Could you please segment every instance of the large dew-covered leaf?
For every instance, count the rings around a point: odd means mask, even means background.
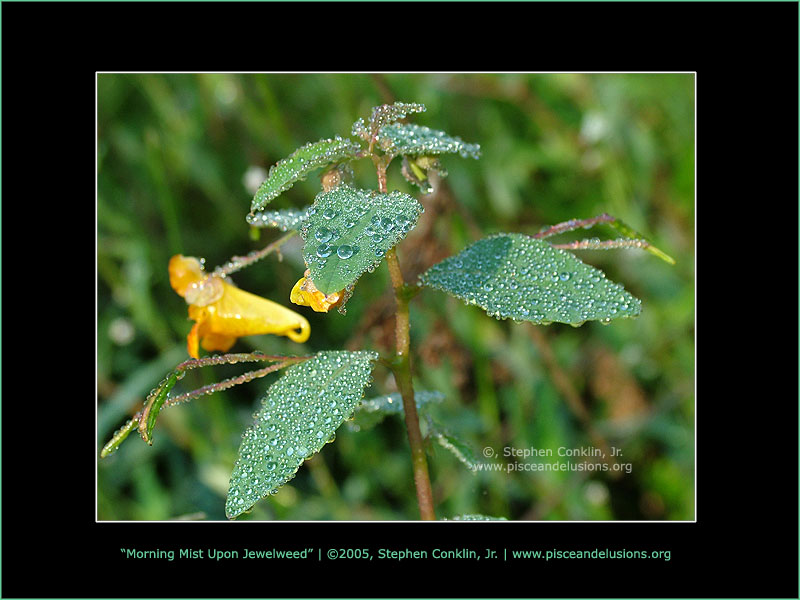
[[[360,147],[355,141],[338,137],[322,140],[304,145],[287,158],[281,160],[270,168],[267,179],[261,184],[254,197],[251,204],[251,213],[262,209],[273,199],[290,188],[298,181],[303,179],[311,172],[316,169],[347,158],[354,158]]]
[[[407,124],[395,123],[384,127],[379,132],[379,143],[382,149],[388,153],[395,155],[410,155],[414,156],[435,155],[446,153],[457,153],[464,157],[480,158],[480,145],[466,143],[458,137],[449,135],[445,132],[414,124]]]
[[[432,267],[421,276],[421,283],[444,291],[482,308],[491,316],[501,319],[508,318],[540,324],[555,322],[579,325],[589,320],[607,322],[612,319],[636,316],[641,312],[641,302],[626,291],[622,286],[607,279],[603,272],[582,262],[572,254],[564,250],[554,248],[547,243],[521,234],[499,234],[474,243],[457,255],[448,258]]]
[[[309,216],[301,231],[304,242],[303,259],[311,272],[310,277],[317,289],[326,294],[338,292],[353,284],[364,272],[374,270],[380,263],[385,253],[400,241],[416,224],[419,216],[424,210],[421,204],[413,197],[398,191],[382,194],[372,191],[356,189],[345,184],[330,191],[319,194],[309,212]]]
[[[270,386],[252,425],[245,432],[231,479],[226,504],[226,516],[233,518],[250,509],[257,501],[274,492],[294,476],[301,464],[334,438],[336,429],[351,416],[371,379],[372,362],[377,359],[377,352],[326,351],[318,353],[314,358],[288,368],[280,379]]]

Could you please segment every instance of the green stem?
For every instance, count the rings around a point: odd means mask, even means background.
[[[396,356],[393,362],[393,373],[403,401],[404,412],[409,442],[411,448],[414,477],[420,514],[423,520],[436,520],[430,479],[414,394],[411,372],[409,321],[409,307],[404,288],[404,284],[395,250],[391,249],[386,256],[392,280],[397,305],[396,318]]]
[[[396,355],[391,368],[403,401],[405,420],[412,457],[412,464],[419,509],[422,520],[436,520],[433,498],[425,450],[415,401],[411,370],[410,344],[409,295],[400,267],[395,249],[391,248],[386,254],[386,258],[396,302],[396,325],[395,329]],[[384,158],[373,155],[373,160],[376,167],[380,193],[387,193],[386,178],[386,169],[388,162]]]

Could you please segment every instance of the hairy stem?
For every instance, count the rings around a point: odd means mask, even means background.
[[[201,396],[223,391],[240,384],[249,382],[257,378],[263,377],[268,374],[286,367],[308,359],[308,357],[288,358],[282,362],[276,363],[262,369],[247,372],[241,375],[203,386],[195,390],[165,400],[163,408],[189,401],[193,399]]]
[[[618,248],[641,248],[669,263],[674,265],[676,260],[651,244],[644,237],[621,220],[606,213],[587,219],[574,219],[548,227],[531,237],[541,239],[582,228],[587,229],[601,223],[605,223],[625,235],[626,239],[608,240],[610,241],[584,240],[563,244],[553,244],[554,248],[569,249],[585,249],[598,250]]]
[[[395,332],[396,354],[391,366],[403,403],[406,426],[412,457],[412,464],[419,509],[422,520],[436,520],[431,486],[428,468],[415,400],[411,372],[409,304],[409,298],[395,249],[391,248],[386,254],[386,258],[396,302],[396,323]],[[388,162],[385,158],[372,155],[377,173],[380,193],[387,193],[386,172]]]
[[[244,256],[234,256],[225,264],[215,269],[212,275],[216,276],[223,277],[247,267],[264,258],[275,251],[279,251],[281,245],[297,234],[297,230],[291,230],[282,237],[260,250],[251,252]]]
[[[537,239],[541,239],[580,228],[589,228],[597,224],[604,223],[613,223],[616,219],[606,213],[600,214],[602,215],[587,219],[574,219],[555,225],[549,227],[532,236]]]
[[[560,244],[551,244],[554,248],[567,249],[580,249],[601,250],[627,248],[639,248],[646,249],[651,246],[646,240],[640,239],[617,239],[604,241],[594,240],[582,240]]]
[[[301,356],[295,357],[268,355],[257,351],[252,353],[228,354],[184,361],[168,374],[162,382],[148,394],[144,407],[114,434],[101,451],[100,457],[104,458],[114,452],[127,437],[130,432],[138,429],[143,440],[152,445],[152,433],[158,414],[165,408],[191,400],[200,396],[222,391],[264,376],[275,371],[312,358],[312,356]],[[277,363],[261,369],[253,371],[190,391],[175,397],[169,395],[172,389],[188,370],[201,367],[224,364],[232,364],[257,361],[271,361]]]

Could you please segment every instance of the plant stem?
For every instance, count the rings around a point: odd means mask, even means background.
[[[601,250],[628,248],[638,248],[647,249],[651,246],[647,240],[639,239],[626,239],[622,238],[620,239],[602,241],[592,240],[582,240],[560,244],[551,244],[553,248],[568,249],[578,249]]]
[[[414,477],[420,514],[423,520],[436,520],[432,492],[424,446],[420,428],[413,387],[411,369],[408,298],[404,291],[405,286],[394,247],[386,255],[397,305],[395,334],[396,340],[396,356],[393,362],[393,373],[403,401],[404,412],[409,442],[411,448]]]
[[[168,398],[164,401],[163,408],[186,402],[204,395],[209,395],[218,392],[223,391],[240,384],[249,382],[257,378],[263,377],[275,371],[308,359],[310,357],[296,357],[294,358],[288,358],[282,362],[276,363],[262,369],[247,372],[241,375],[201,387],[197,389],[172,398]]]
[[[251,252],[244,256],[234,256],[226,264],[216,268],[211,275],[223,277],[247,267],[264,258],[273,252],[279,251],[281,245],[297,234],[297,230],[291,230],[283,236],[270,244],[261,250]]]
[[[180,364],[154,389],[148,395],[143,409],[138,412],[121,428],[115,432],[111,439],[102,449],[99,457],[103,458],[116,451],[131,431],[138,429],[144,441],[152,445],[152,430],[158,415],[164,408],[189,401],[202,395],[212,394],[256,379],[278,370],[312,358],[312,356],[298,356],[294,357],[267,355],[257,351],[252,353],[227,354],[188,360]],[[169,393],[177,382],[182,379],[186,371],[196,368],[222,364],[232,364],[255,361],[274,361],[274,364],[259,370],[247,372],[237,377],[227,379],[220,382],[204,386],[176,397],[170,397]]]
[[[403,401],[405,420],[412,457],[412,464],[419,509],[422,520],[436,520],[431,486],[426,455],[417,412],[411,373],[409,308],[409,298],[395,249],[391,248],[386,254],[386,258],[396,302],[396,323],[395,332],[396,356],[392,364],[392,371]],[[386,170],[388,163],[384,158],[373,155],[373,160],[377,173],[380,193],[387,193]]]

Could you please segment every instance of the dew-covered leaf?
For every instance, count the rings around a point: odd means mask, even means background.
[[[309,207],[302,209],[293,208],[269,211],[260,211],[253,214],[248,214],[246,218],[247,222],[254,227],[261,228],[276,228],[282,231],[287,231],[291,229],[299,230],[308,216],[308,212]]]
[[[548,243],[520,234],[498,234],[474,243],[457,255],[448,258],[430,268],[420,279],[422,284],[442,290],[463,300],[468,304],[478,305],[492,317],[544,324],[555,322],[579,325],[589,320],[607,322],[612,319],[636,316],[641,312],[641,302],[618,284],[608,280],[603,272],[582,262],[570,252],[551,247]]]
[[[466,514],[453,517],[449,520],[456,521],[507,521],[507,519],[503,517],[493,517],[480,514]],[[443,519],[443,520],[447,520],[449,519]]]
[[[301,464],[333,439],[336,430],[344,420],[350,418],[371,379],[372,362],[378,357],[376,352],[325,351],[308,360],[288,368],[280,379],[270,386],[255,417],[255,423],[245,431],[231,479],[226,504],[226,516],[233,518],[250,509],[257,501],[275,492],[294,476]]]
[[[140,434],[143,440],[152,446],[153,440],[152,433],[156,423],[159,413],[165,402],[170,391],[185,375],[184,371],[176,369],[170,373],[149,393],[140,417],[138,421],[138,426]]]
[[[136,416],[129,420],[121,427],[115,431],[111,439],[103,447],[100,454],[100,458],[104,458],[115,452],[130,433],[138,428],[139,418]]]
[[[360,412],[372,413],[379,412],[386,414],[403,414],[404,410],[403,407],[402,396],[398,393],[395,393],[365,400],[359,405],[357,410]],[[414,392],[414,398],[418,409],[422,409],[429,404],[441,402],[444,398],[443,393],[436,391],[430,391],[420,390]]]
[[[365,400],[357,407],[354,420],[347,423],[350,429],[356,431],[368,429],[378,424],[388,415],[402,415],[404,412],[402,398],[399,393],[391,394]],[[441,392],[418,390],[414,395],[419,414],[425,412],[430,404],[441,402],[445,398]]]
[[[464,157],[480,158],[480,145],[466,143],[458,137],[449,135],[445,132],[414,124],[406,124],[396,123],[383,127],[378,134],[379,145],[385,152],[395,155],[409,155],[413,156],[434,155],[446,153],[457,153]]]
[[[364,124],[364,119],[358,119],[354,124],[352,128],[352,134],[358,136],[367,141],[384,126],[404,118],[409,114],[425,112],[426,108],[423,104],[413,103],[396,102],[393,104],[386,104],[373,107],[368,123]]]
[[[304,145],[287,158],[281,160],[270,168],[267,178],[258,189],[251,204],[251,212],[262,210],[273,199],[290,188],[298,181],[303,179],[313,170],[344,159],[354,158],[361,146],[351,140],[336,136],[335,138],[322,140]]]
[[[364,272],[374,270],[380,263],[385,253],[400,241],[416,224],[419,216],[424,210],[421,204],[413,197],[398,191],[383,195],[373,191],[356,189],[346,185],[342,185],[330,191],[319,194],[309,212],[309,216],[301,231],[304,241],[303,259],[311,272],[310,277],[317,289],[326,294],[338,292],[353,284]]]

